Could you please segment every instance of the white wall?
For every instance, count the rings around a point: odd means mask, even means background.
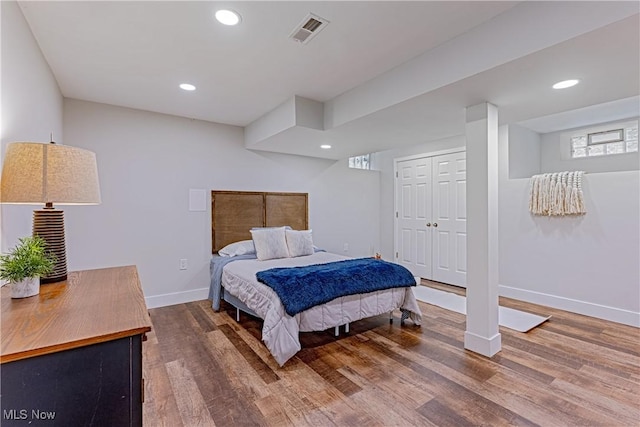
[[[584,191],[587,214],[579,217],[533,217],[528,210],[529,179],[508,179],[509,133],[505,125],[500,130],[501,167],[499,200],[500,206],[500,294],[507,296],[633,325],[640,326],[640,273],[639,269],[640,249],[640,177],[638,171],[590,173],[584,177]],[[565,163],[561,169],[575,171],[579,167]]]
[[[388,260],[394,260],[394,214],[395,210],[394,191],[395,186],[394,167],[394,159],[421,154],[428,154],[444,150],[448,150],[465,146],[465,137],[462,135],[403,148],[380,152],[375,154],[375,167],[380,170],[380,251],[383,257]]]
[[[206,297],[209,280],[210,238],[210,209],[206,212],[188,212],[188,189],[309,192],[310,225],[314,232],[314,243],[330,251],[343,253],[344,242],[349,245],[348,256],[367,256],[379,243],[379,173],[350,170],[345,162],[245,150],[242,128],[75,100],[64,100],[64,123],[66,143],[94,151],[97,157],[103,204],[96,206],[70,206],[65,208],[69,270],[132,264],[137,265],[149,307]],[[181,272],[178,268],[181,257],[189,260],[189,269]]]
[[[499,232],[499,279],[501,295],[628,324],[640,326],[640,179],[638,171],[590,173],[585,176],[584,186],[587,214],[582,217],[547,218],[531,216],[528,210],[529,173],[539,173],[541,168],[541,139],[535,133],[519,127],[511,130],[504,125],[500,129]],[[380,198],[380,234],[382,255],[388,259],[393,259],[394,195],[393,159],[466,146],[463,136],[402,149],[376,153],[376,164],[381,169]],[[512,167],[520,178],[509,178]],[[512,147],[509,143],[510,134],[517,138]],[[565,164],[562,169],[577,170],[573,165]]]
[[[508,127],[509,145],[508,158],[509,178],[528,178],[541,172],[541,136],[536,132],[518,125],[511,125]]]
[[[8,142],[23,141],[48,142],[52,132],[57,142],[63,142],[63,99],[57,84],[26,22],[18,5],[13,1],[1,1],[1,66],[0,70],[1,90],[1,121],[0,125],[2,156]],[[41,207],[22,205],[1,205],[1,250],[6,251],[16,244],[19,238],[32,234],[32,211]]]
[[[48,141],[51,132],[57,142],[87,148],[97,153],[103,201],[101,206],[64,206],[69,271],[127,264],[137,264],[150,306],[204,297],[209,280],[208,265],[210,249],[210,212],[187,212],[188,188],[275,191],[301,191],[310,193],[310,221],[316,244],[328,250],[354,256],[370,255],[379,245],[379,173],[349,170],[346,161],[338,162],[277,154],[252,152],[243,148],[243,136],[240,128],[72,100],[64,101],[64,139],[63,134],[63,99],[57,84],[16,3],[4,0],[0,3],[2,24],[1,78],[2,118],[0,125],[3,153],[6,143],[16,141]],[[2,205],[2,250],[6,251],[17,242],[17,238],[31,234],[33,206]],[[189,270],[178,271],[179,258],[189,259]],[[344,242],[350,246],[348,252],[343,251]]]

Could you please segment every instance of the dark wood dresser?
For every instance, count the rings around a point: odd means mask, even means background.
[[[38,296],[22,299],[11,299],[8,285],[1,290],[0,426],[46,425],[55,426],[141,426],[144,387],[142,376],[142,343],[145,333],[151,330],[151,324],[135,265],[69,273],[67,281],[42,285]]]

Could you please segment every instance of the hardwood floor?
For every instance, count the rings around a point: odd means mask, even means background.
[[[333,426],[515,426],[640,426],[640,329],[508,299],[501,298],[501,305],[553,317],[539,327],[525,334],[501,327],[503,350],[491,359],[463,350],[464,315],[422,303],[423,326],[399,325],[398,312],[391,326],[386,315],[353,323],[349,334],[334,338],[332,331],[301,334],[302,350],[282,368],[278,366],[260,340],[261,321],[242,314],[240,323],[235,322],[235,310],[227,305],[217,314],[206,300],[150,310],[153,329],[144,345],[144,368],[145,386],[144,421],[145,426]],[[461,293],[465,290],[423,280],[426,285]]]

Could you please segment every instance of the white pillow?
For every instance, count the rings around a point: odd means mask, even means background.
[[[278,227],[276,228],[265,228],[253,230],[250,230],[253,240],[258,260],[264,260],[280,258],[288,258],[289,254],[286,241],[285,232],[285,227]]]
[[[231,257],[248,254],[255,254],[256,252],[253,241],[251,240],[245,240],[241,241],[235,242],[226,246],[218,251],[218,255],[225,257]]]
[[[285,230],[292,230],[291,226],[287,226],[277,226],[259,227],[253,227],[249,230],[261,230],[277,228],[285,228]]]
[[[314,248],[312,238],[312,230],[295,231],[293,230],[286,230],[285,233],[287,245],[290,257],[296,257],[310,255],[314,254]]]

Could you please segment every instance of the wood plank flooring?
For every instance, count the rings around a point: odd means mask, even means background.
[[[640,426],[640,329],[513,300],[501,298],[501,305],[552,317],[550,321],[525,334],[501,327],[503,350],[491,359],[463,350],[465,316],[420,302],[423,318],[422,328],[409,323],[400,326],[397,312],[392,326],[385,315],[353,323],[350,332],[336,339],[331,331],[301,334],[302,350],[281,369],[260,340],[261,321],[242,313],[240,323],[235,322],[235,310],[227,304],[216,314],[207,300],[150,310],[153,329],[143,347],[145,387],[144,426],[478,426]],[[423,280],[424,285],[463,294],[465,290]]]

